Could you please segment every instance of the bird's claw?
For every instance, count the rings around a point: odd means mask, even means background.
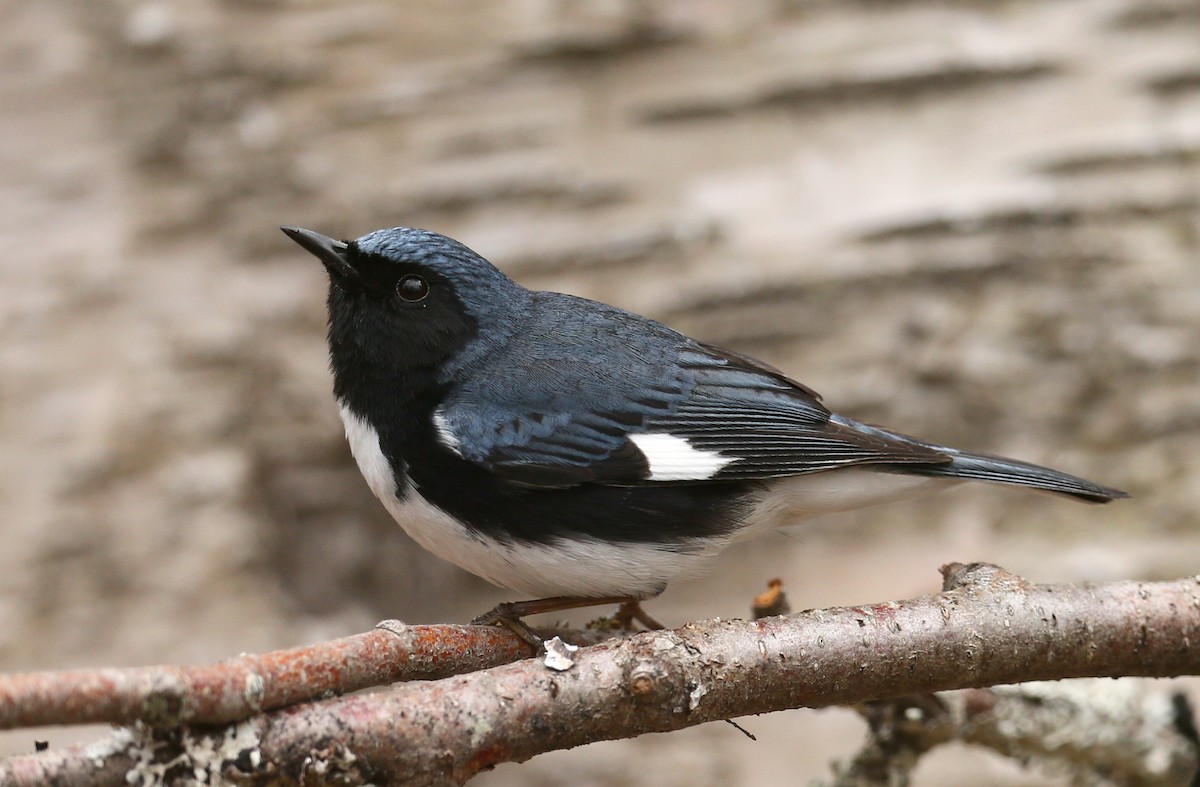
[[[534,649],[535,654],[543,652],[544,648],[544,641],[533,629],[523,622],[511,603],[502,603],[490,611],[478,616],[471,621],[471,625],[490,626],[502,626],[507,628],[523,641]]]

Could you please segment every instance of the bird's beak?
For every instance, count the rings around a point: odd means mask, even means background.
[[[360,277],[357,272],[346,259],[347,243],[328,237],[307,229],[282,225],[280,229],[290,238],[319,259],[336,281],[358,281]]]

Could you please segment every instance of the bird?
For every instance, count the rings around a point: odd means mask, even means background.
[[[617,616],[659,626],[639,604],[658,595],[672,582],[701,576],[728,545],[802,519],[906,498],[954,481],[981,481],[1033,489],[1093,503],[1106,503],[1128,494],[1072,475],[1018,460],[951,448],[833,413],[816,392],[762,361],[683,335],[659,322],[594,300],[522,287],[469,247],[436,232],[403,226],[340,241],[301,227],[283,226],[281,231],[323,263],[328,275],[328,342],[334,394],[353,457],[372,492],[410,537],[433,554],[526,599],[503,603],[472,622],[508,625],[528,639],[532,636],[520,619],[531,614],[603,604],[620,604]]]

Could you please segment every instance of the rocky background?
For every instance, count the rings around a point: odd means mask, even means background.
[[[286,222],[349,238],[384,225],[419,224],[460,238],[526,284],[604,299],[770,361],[821,392],[837,410],[933,439],[1052,464],[1128,489],[1136,498],[1102,509],[977,485],[918,502],[825,519],[733,550],[710,580],[674,587],[651,608],[665,622],[742,614],[769,577],[784,577],[797,607],[894,599],[936,589],[939,563],[990,559],[1040,582],[1196,574],[1200,554],[1200,6],[1192,0],[914,1],[730,0],[514,0],[85,2],[0,0],[0,670],[204,661],[361,630],[386,616],[413,622],[464,620],[508,596],[417,550],[374,501],[352,464],[331,399],[324,351],[324,271],[275,229]],[[827,773],[829,759],[854,751],[863,729],[850,711],[796,712],[745,720],[758,744],[724,724],[550,755],[479,778],[479,785],[792,784]],[[922,764],[918,784],[1066,784],[972,750],[947,748]],[[29,749],[28,732],[0,737],[0,754]],[[37,732],[58,744],[92,731]]]

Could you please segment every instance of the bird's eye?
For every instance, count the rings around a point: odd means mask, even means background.
[[[403,300],[409,302],[418,302],[423,300],[428,296],[430,289],[428,283],[422,276],[415,274],[406,274],[399,279],[396,286],[398,296]]]

